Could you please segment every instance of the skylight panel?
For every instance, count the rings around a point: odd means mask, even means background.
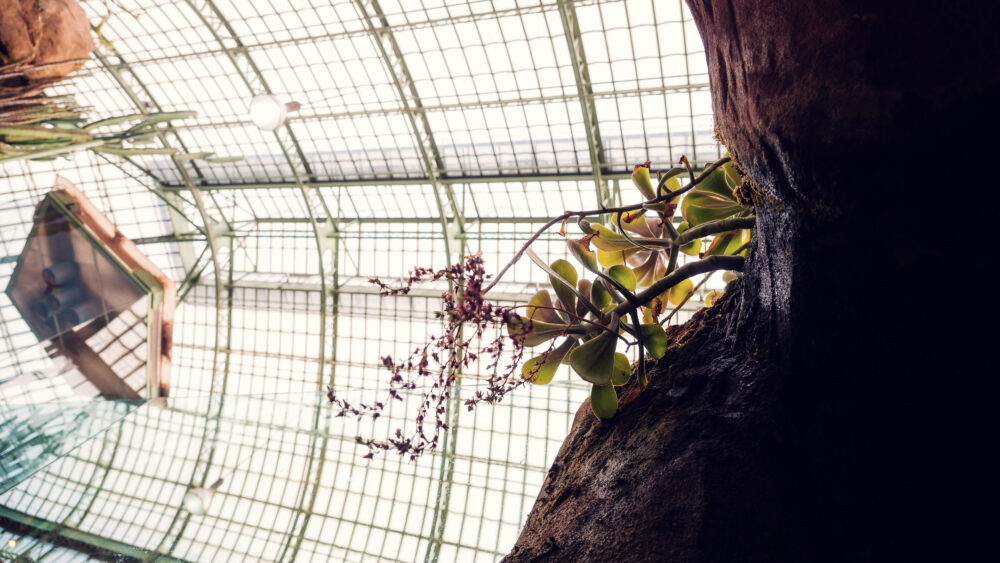
[[[110,8],[99,2],[81,2],[92,22],[98,22],[110,13],[110,20],[101,29],[102,34],[112,45],[116,54],[130,61],[160,59],[166,57],[177,57],[200,52],[214,47],[214,39],[197,14],[183,1],[165,2],[154,0],[144,0],[128,6],[128,10]]]
[[[225,54],[205,55],[149,63],[133,67],[136,74],[164,110],[192,110],[198,112],[198,116],[185,121],[185,126],[193,123],[216,122],[225,119],[243,119],[252,93],[237,73],[230,60]]]

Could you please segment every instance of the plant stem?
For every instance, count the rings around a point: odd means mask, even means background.
[[[544,271],[568,288],[594,315],[600,318],[602,313],[597,307],[572,284],[571,284],[560,275],[543,262],[533,251],[528,250],[529,258]],[[485,294],[489,289],[489,287],[481,292]]]
[[[686,279],[695,275],[716,270],[728,270],[743,271],[745,259],[739,256],[712,256],[701,260],[685,264],[654,283],[641,293],[637,294],[634,307],[631,303],[621,303],[610,311],[617,315],[622,315],[632,308],[644,305],[675,285]]]
[[[692,189],[717,169],[730,161],[731,157],[724,157],[707,168],[697,177],[684,187],[665,195],[637,204],[612,208],[605,208],[583,211],[567,211],[549,221],[529,238],[514,256],[482,291],[485,296],[523,255],[533,242],[537,240],[543,233],[553,226],[571,217],[582,217],[612,213],[619,213],[643,209],[645,205],[668,201],[681,195]]]
[[[689,160],[683,154],[680,161],[686,168],[692,181],[695,179],[694,172]]]
[[[670,247],[669,252],[670,252],[669,259],[665,273],[669,274],[675,270],[680,252],[678,244],[674,244]]]
[[[640,387],[644,390],[649,382],[646,373],[644,344],[641,326],[637,311],[638,307],[629,311],[631,317],[633,321],[638,347],[638,366],[639,372],[638,376]]]
[[[683,245],[703,237],[724,232],[741,229],[749,229],[755,226],[755,216],[747,217],[733,217],[721,219],[700,224],[685,231],[681,234],[678,240],[678,244]]]
[[[640,243],[635,240],[627,233],[622,224],[622,213],[616,213],[615,215],[616,221],[620,234],[626,238],[630,242],[636,246],[651,251],[655,251],[656,249],[646,246]]]

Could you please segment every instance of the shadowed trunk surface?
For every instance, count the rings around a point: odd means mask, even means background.
[[[746,272],[720,303],[669,334],[673,343],[645,393],[626,392],[616,419],[601,424],[584,404],[551,469],[518,542],[505,561],[873,561],[970,556],[991,536],[976,510],[995,506],[994,421],[988,420],[995,394],[993,292],[981,291],[997,279],[993,245],[1000,174],[977,134],[994,135],[1000,90],[996,5],[947,2],[796,2],[688,0],[706,45],[716,123],[734,155],[764,192],[757,205],[758,225]]]

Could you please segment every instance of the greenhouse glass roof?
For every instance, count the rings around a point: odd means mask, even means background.
[[[707,72],[702,42],[682,0],[388,1],[89,1],[82,4],[101,43],[79,75],[51,89],[54,94],[72,94],[93,119],[141,112],[194,110],[198,116],[169,122],[156,142],[183,150],[179,156],[145,155],[126,158],[84,151],[55,161],[3,163],[0,185],[0,285],[6,286],[32,226],[35,207],[61,176],[71,181],[178,286],[169,397],[146,401],[92,401],[58,376],[66,370],[35,337],[7,296],[0,293],[0,392],[5,484],[0,496],[0,559],[16,555],[40,561],[125,558],[201,561],[283,560],[494,561],[510,549],[588,386],[564,373],[554,385],[521,389],[499,405],[466,410],[461,402],[484,383],[482,369],[467,369],[447,409],[451,427],[441,448],[413,462],[388,453],[368,460],[355,435],[383,436],[413,420],[414,403],[394,403],[376,423],[337,417],[322,393],[327,383],[359,401],[383,396],[388,382],[379,357],[405,354],[441,327],[434,315],[443,286],[430,284],[405,296],[380,297],[368,278],[399,279],[414,265],[443,267],[465,254],[482,252],[488,271],[496,272],[531,234],[555,214],[632,199],[631,165],[648,160],[665,169],[686,155],[697,167],[722,156],[713,136]],[[260,131],[246,113],[250,98],[262,92],[302,106],[275,132]],[[500,302],[526,301],[546,276],[526,262],[517,264],[492,296]],[[185,508],[185,493],[223,480],[203,516]],[[564,240],[553,232],[538,239],[537,253],[563,257]]]

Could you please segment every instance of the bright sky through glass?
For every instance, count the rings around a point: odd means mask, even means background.
[[[413,465],[390,454],[369,463],[354,435],[390,432],[412,421],[412,406],[395,405],[377,425],[335,418],[314,393],[332,379],[346,394],[379,398],[388,385],[379,358],[391,353],[395,358],[422,344],[441,324],[434,318],[443,286],[429,286],[406,297],[379,298],[366,281],[373,276],[397,278],[415,265],[442,267],[448,262],[441,215],[456,233],[461,215],[467,252],[482,252],[488,271],[498,271],[524,241],[549,218],[566,210],[596,207],[595,165],[601,170],[613,201],[632,202],[638,194],[627,177],[633,164],[653,160],[653,168],[670,168],[682,155],[702,164],[721,156],[713,137],[704,48],[682,0],[379,1],[384,18],[365,18],[372,3],[345,0],[90,0],[82,5],[95,26],[111,10],[102,32],[115,50],[102,49],[80,76],[51,90],[74,95],[94,119],[143,111],[197,110],[198,117],[175,122],[166,139],[183,151],[245,157],[239,163],[137,156],[131,162],[87,153],[52,162],[4,164],[0,174],[0,285],[5,285],[30,226],[32,211],[59,173],[77,184],[181,289],[175,318],[172,400],[166,407],[148,405],[0,498],[0,505],[74,530],[193,561],[302,559],[422,561],[430,545],[444,561],[493,561],[510,548],[587,387],[564,369],[553,386],[523,390],[497,408],[460,409],[461,400],[483,384],[484,365],[464,372],[453,452],[431,455]],[[31,396],[0,385],[0,410],[40,398],[66,399],[47,376],[60,368],[31,336],[6,296],[0,295],[0,382],[11,375],[31,382]],[[278,134],[260,131],[246,114],[251,97],[266,90],[301,107]],[[188,488],[231,475],[220,489],[216,512],[187,523],[178,508]],[[546,275],[526,261],[511,268],[500,298],[525,300],[546,283]],[[42,542],[25,538],[16,549],[70,560],[79,554],[58,546],[54,535]],[[552,259],[566,257],[564,239],[554,233],[540,237],[535,252]],[[571,44],[582,45],[589,83],[579,84]],[[572,5],[580,36],[569,40],[560,4]],[[400,88],[398,66],[386,47],[390,35],[409,73]],[[586,126],[585,106],[592,104],[599,134],[591,139]],[[316,240],[333,242],[321,261]],[[439,182],[429,183],[426,155]],[[321,309],[321,280],[329,293]],[[603,159],[592,161],[591,142]],[[721,287],[718,275],[705,288]]]

